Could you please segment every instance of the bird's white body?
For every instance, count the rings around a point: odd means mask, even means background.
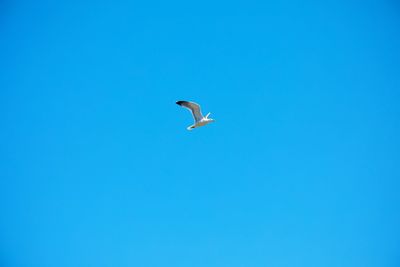
[[[208,118],[210,114],[209,112],[205,117],[201,114],[200,107],[199,105],[193,102],[185,101],[178,101],[175,103],[186,108],[190,110],[194,118],[195,123],[187,128],[189,130],[206,125],[209,123],[216,121],[214,119]]]
[[[203,118],[199,121],[192,125],[187,128],[189,130],[191,130],[198,127],[204,126],[209,123],[214,122],[214,120],[213,119],[209,119],[204,117],[205,118]]]

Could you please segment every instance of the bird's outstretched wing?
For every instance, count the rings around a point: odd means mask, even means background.
[[[175,103],[190,110],[194,118],[195,122],[196,122],[200,121],[203,117],[202,113],[201,115],[200,105],[197,104],[197,103],[186,101],[178,101]]]

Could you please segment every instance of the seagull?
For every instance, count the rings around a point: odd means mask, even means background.
[[[191,130],[195,128],[203,126],[207,124],[215,121],[214,119],[208,118],[211,113],[209,113],[204,117],[201,113],[200,106],[196,103],[188,101],[178,101],[175,103],[190,110],[193,116],[195,123],[187,128],[187,130]]]

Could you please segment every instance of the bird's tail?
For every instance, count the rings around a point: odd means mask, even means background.
[[[211,113],[210,112],[204,117],[207,119]]]

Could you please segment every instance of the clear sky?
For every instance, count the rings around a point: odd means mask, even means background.
[[[7,267],[78,267],[82,266],[193,267],[281,267],[286,266],[323,267],[399,267],[400,262],[400,5],[393,0],[357,1],[162,1],[35,1],[3,0],[0,5],[0,265]],[[189,112],[176,105],[176,100],[192,100],[201,104],[204,112],[211,112],[216,123],[189,132],[185,129],[193,122]]]

